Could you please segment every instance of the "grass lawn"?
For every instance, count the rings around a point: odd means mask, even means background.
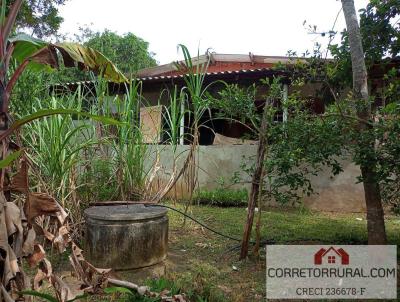
[[[239,243],[217,235],[188,220],[183,227],[183,217],[170,209],[169,213],[170,223],[170,230],[169,259],[167,265],[167,279],[173,280],[178,286],[182,286],[192,297],[198,294],[209,301],[265,301],[265,251],[264,247],[259,258],[252,258],[243,262],[238,261],[239,249]],[[270,209],[262,213],[262,238],[271,240],[278,244],[366,244],[367,236],[365,214],[340,214],[313,212],[303,209]],[[189,214],[207,225],[233,237],[241,238],[247,211],[243,208],[220,208],[204,206],[192,206]],[[390,244],[400,244],[400,219],[394,215],[386,218],[387,231]],[[177,208],[182,209],[179,204],[169,204]]]

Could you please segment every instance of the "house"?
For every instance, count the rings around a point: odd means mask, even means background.
[[[238,171],[242,170],[241,165],[244,158],[251,158],[255,156],[257,147],[251,140],[246,141],[240,140],[247,131],[241,124],[220,120],[211,121],[210,117],[216,113],[210,110],[202,117],[207,127],[203,127],[200,131],[200,144],[196,158],[198,167],[196,187],[205,190],[210,190],[218,187],[218,180],[224,179],[228,180]],[[140,120],[144,134],[145,141],[157,147],[162,146],[158,159],[160,163],[159,175],[171,175],[172,167],[171,149],[160,134],[162,129],[165,125],[162,114],[163,106],[169,106],[169,97],[164,91],[172,91],[175,87],[179,90],[185,86],[185,70],[179,69],[175,63],[171,63],[138,71],[136,80],[141,83],[143,97],[146,99],[146,106],[141,107]],[[288,76],[283,70],[275,68],[276,63],[287,64],[292,64],[297,58],[255,55],[251,53],[243,55],[208,53],[192,60],[194,65],[209,62],[204,79],[204,85],[221,81],[230,84],[237,84],[243,87],[248,87],[254,84],[259,85],[261,80],[277,76],[282,77],[282,94],[285,98],[292,90]],[[341,162],[344,171],[338,175],[332,177],[330,169],[323,170],[316,176],[311,176],[311,180],[314,190],[317,194],[304,198],[305,205],[311,209],[338,212],[365,212],[364,190],[361,183],[356,183],[357,178],[360,174],[360,168],[347,159]],[[316,113],[323,113],[325,104],[332,101],[331,91],[321,83],[309,83],[300,88],[300,96],[311,100],[312,110]],[[373,90],[378,91],[383,87],[383,74],[390,68],[399,66],[399,61],[391,61],[387,64],[373,66],[370,72],[371,86]],[[75,91],[79,86],[95,94],[94,83],[87,81],[55,86],[53,90],[58,93],[62,93],[66,90]],[[185,116],[180,126],[181,137],[187,137],[180,141],[178,154],[184,154],[189,150],[190,135],[186,136],[186,132],[190,125],[190,119]],[[182,179],[176,184],[175,188],[171,191],[174,197],[185,197],[191,194],[186,180]],[[108,83],[108,90],[111,95],[125,94],[126,89],[124,85]],[[265,102],[266,87],[261,85],[257,90],[255,102],[261,107]],[[212,85],[209,92],[214,95],[223,88],[222,84],[217,84]],[[278,112],[277,120],[285,120],[285,112]],[[159,182],[161,188],[168,178],[160,176]],[[249,185],[234,185],[237,187]]]
[[[314,256],[314,264],[318,265],[325,264],[337,264],[348,265],[349,263],[349,254],[343,249],[342,248],[336,249],[333,247],[331,247],[327,249],[321,248]]]
[[[267,90],[266,85],[261,85],[261,81],[276,76],[282,77],[282,91],[285,96],[291,93],[290,82],[285,71],[275,68],[276,64],[292,64],[299,59],[280,56],[265,56],[250,54],[226,54],[208,53],[192,59],[193,65],[200,64],[207,64],[207,69],[204,81],[204,87],[212,83],[207,92],[216,95],[224,86],[220,81],[230,84],[237,84],[242,87],[257,86],[256,103],[261,113]],[[138,71],[136,80],[141,82],[142,95],[146,102],[147,107],[154,107],[159,105],[168,106],[170,100],[167,91],[171,92],[175,87],[179,92],[185,85],[185,78],[186,72],[182,69],[178,68],[175,62]],[[216,114],[215,110],[210,110],[204,114],[201,122],[206,122],[206,127],[200,128],[200,145],[212,145],[215,141],[215,135],[218,134],[217,143],[234,142],[240,143],[240,139],[249,131],[239,123],[216,120],[210,121],[211,115]],[[323,101],[326,97],[319,95],[318,91],[322,88],[321,84],[314,83],[306,85],[301,88],[301,96],[313,100],[313,110],[317,113],[322,113],[324,109]],[[149,142],[153,142],[157,131],[154,132],[154,127],[158,128],[165,126],[160,117],[159,107],[151,109],[143,109],[142,117],[152,123],[148,126]],[[89,81],[68,83],[64,85],[59,85],[52,88],[57,92],[62,93],[66,90],[75,91],[79,86],[83,86],[86,90],[94,93],[93,83]],[[109,91],[110,95],[125,94],[125,89],[124,85],[109,83]],[[182,132],[189,128],[189,118],[185,118],[182,128]],[[277,120],[283,120],[284,113],[277,113]],[[190,143],[189,135],[181,144]],[[162,143],[164,138],[160,137],[157,143]],[[153,125],[155,120],[160,126]],[[151,114],[151,118],[146,117]]]

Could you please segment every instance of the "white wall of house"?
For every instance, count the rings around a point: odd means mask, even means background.
[[[346,212],[365,212],[365,202],[362,184],[357,184],[357,178],[360,174],[359,168],[347,160],[342,160],[341,163],[344,171],[337,176],[333,176],[328,168],[322,170],[318,176],[312,176],[311,180],[313,188],[316,194],[309,197],[305,196],[303,199],[305,206],[311,209],[323,211]],[[233,175],[237,172],[243,183],[235,184],[232,188],[238,188],[243,187],[250,188],[250,177],[243,172],[241,166],[245,159],[248,163],[253,160],[257,150],[257,145],[213,145],[209,146],[199,146],[196,153],[197,175],[197,189],[210,190],[217,188],[223,180],[228,186]],[[158,155],[159,168],[152,186],[154,191],[163,187],[170,178],[174,170],[174,162],[176,163],[176,167],[175,171],[179,171],[189,151],[190,146],[178,146],[174,153],[172,146],[162,145],[154,145],[149,148],[149,157],[147,163],[149,167],[155,162]],[[183,198],[188,197],[188,179],[187,175],[179,180],[177,184],[170,192],[170,197]],[[174,160],[175,156],[179,159]]]

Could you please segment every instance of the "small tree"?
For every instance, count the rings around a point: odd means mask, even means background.
[[[367,209],[368,243],[373,244],[383,244],[387,242],[385,230],[381,188],[385,188],[384,197],[392,200],[400,197],[398,187],[399,176],[397,154],[400,147],[398,138],[399,134],[398,124],[399,118],[399,83],[397,72],[389,67],[394,63],[389,57],[396,57],[399,50],[398,44],[399,28],[395,25],[400,13],[400,4],[399,0],[383,1],[371,1],[365,10],[361,10],[361,28],[359,27],[353,1],[342,0],[343,10],[348,28],[342,34],[341,45],[327,45],[335,60],[326,61],[318,49],[311,58],[305,59],[306,63],[288,67],[288,71],[292,74],[292,78],[323,83],[325,90],[329,92],[330,100],[325,100],[326,111],[322,118],[333,120],[342,125],[343,130],[326,140],[326,145],[331,145],[331,139],[342,141],[344,147],[342,153],[349,155],[354,163],[360,166],[361,174],[355,181],[363,183]],[[367,69],[372,73],[378,72],[381,76],[379,80],[379,91],[375,85],[369,85]],[[346,94],[345,89],[353,86],[352,92]],[[329,35],[331,41],[333,34],[330,30]]]
[[[257,87],[253,86],[248,89],[241,88],[236,85],[227,86],[225,90],[221,91],[218,98],[214,98],[211,104],[220,111],[220,117],[242,123],[251,129],[253,136],[258,137],[258,145],[255,163],[249,165],[244,163],[243,168],[251,177],[251,188],[248,205],[248,212],[245,224],[240,259],[247,258],[251,232],[254,219],[254,211],[257,204],[261,205],[260,199],[274,200],[279,203],[285,203],[299,201],[302,196],[313,193],[310,177],[317,174],[323,166],[331,167],[334,175],[340,173],[341,169],[336,157],[341,154],[343,145],[338,134],[342,131],[341,124],[331,119],[322,119],[307,109],[307,100],[301,99],[297,93],[293,93],[287,100],[282,100],[282,89],[281,78],[262,81],[269,88],[261,117],[256,107],[255,100]],[[288,121],[282,122],[276,121],[277,116],[281,113],[284,108],[289,114]],[[255,252],[257,254],[260,241],[260,216],[257,222],[257,236]],[[259,206],[259,216],[261,213],[261,206]],[[330,144],[326,143],[329,138]]]

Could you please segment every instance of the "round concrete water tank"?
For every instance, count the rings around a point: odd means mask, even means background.
[[[167,209],[161,207],[149,206],[145,206],[142,204],[129,204],[131,205],[99,206],[95,206],[85,210],[86,226],[84,248],[86,259],[95,266],[101,268],[111,268],[115,270],[135,269],[152,265],[160,262],[166,258],[168,241],[168,222]]]

